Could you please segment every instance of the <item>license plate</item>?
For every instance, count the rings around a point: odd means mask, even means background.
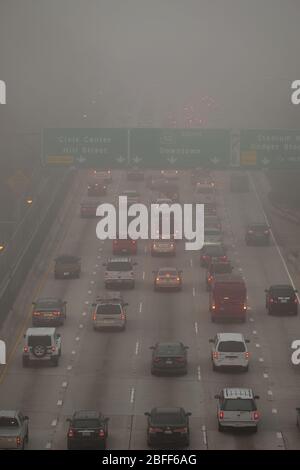
[[[113,320],[103,320],[104,323],[113,323]]]
[[[88,437],[91,436],[91,432],[89,431],[83,431],[82,434],[84,437]]]
[[[172,434],[172,431],[170,430],[165,430],[164,433],[167,434]]]
[[[166,360],[166,364],[171,364],[174,362],[171,360]]]
[[[51,313],[46,313],[42,315],[45,317],[51,317],[54,315]]]
[[[284,303],[286,303],[289,302],[285,299],[283,299],[279,302]]]

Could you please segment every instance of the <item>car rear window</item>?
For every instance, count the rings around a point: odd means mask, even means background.
[[[107,266],[107,271],[130,271],[134,268],[132,268],[132,264],[128,262],[109,262]]]
[[[100,421],[97,419],[77,419],[72,422],[72,426],[75,428],[88,428],[86,429],[92,428],[92,429],[100,427],[101,425]]]
[[[223,403],[222,409],[225,411],[247,411],[251,412],[256,410],[256,407],[254,401],[250,399],[242,399],[239,398],[235,399],[225,399]]]
[[[289,288],[276,288],[274,289],[270,289],[271,296],[272,295],[278,297],[294,297],[295,295],[294,290]]]
[[[204,246],[203,250],[204,254],[211,256],[221,256],[225,254],[224,248],[220,246]]]
[[[18,423],[17,419],[8,417],[0,417],[0,428],[14,428],[19,427],[19,423]]]
[[[37,346],[38,345],[51,346],[51,337],[49,336],[29,336],[28,339],[28,346],[33,347]]]
[[[160,345],[162,346],[158,346],[156,350],[156,354],[160,356],[178,356],[183,354],[182,347],[179,345],[170,345],[166,346],[164,345]]]
[[[227,283],[217,282],[215,286],[215,290],[220,294],[218,295],[223,295],[223,294],[229,297],[231,296],[236,297],[239,295],[244,295],[246,291],[246,289],[244,285],[239,283]]]
[[[38,302],[35,307],[35,310],[49,310],[60,309],[61,305],[59,303],[51,302],[52,301],[46,302],[46,301],[44,302]]]
[[[245,352],[245,346],[243,342],[239,341],[223,341],[218,344],[218,351],[221,352]]]
[[[185,419],[181,413],[158,413],[152,415],[151,418],[152,423],[159,426],[168,425],[181,425],[185,423]]]
[[[117,315],[121,314],[121,309],[120,305],[116,304],[102,304],[97,307],[97,314],[100,315]]]

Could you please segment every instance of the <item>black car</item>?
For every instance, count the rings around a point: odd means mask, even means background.
[[[78,411],[74,413],[71,419],[67,419],[69,426],[67,437],[67,446],[68,450],[83,449],[96,449],[94,450],[106,449],[106,445],[108,434],[108,424],[109,418],[104,417],[99,411],[85,411]]]
[[[208,291],[211,289],[211,285],[213,281],[216,274],[227,274],[232,272],[233,268],[229,260],[221,261],[217,258],[212,258],[208,266],[206,274],[206,288]]]
[[[298,311],[298,304],[297,291],[290,285],[272,285],[270,288],[265,290],[266,296],[266,307],[268,314],[288,314],[297,315]]]
[[[55,259],[54,275],[55,279],[76,278],[80,278],[81,266],[80,257],[72,255],[62,254]]]
[[[269,245],[270,241],[270,229],[268,225],[264,223],[252,223],[247,226],[245,240],[247,245],[254,245],[258,244],[265,245]]]
[[[66,306],[67,302],[59,298],[41,298],[32,303],[33,307],[32,316],[32,325],[35,326],[53,325],[54,326],[63,325],[66,318]]]
[[[169,445],[188,446],[190,434],[189,429],[189,420],[190,412],[185,412],[184,408],[176,407],[157,407],[152,409],[150,413],[146,411],[145,415],[148,419],[147,426],[147,442],[148,446],[162,446]]]
[[[181,342],[166,342],[162,343],[156,343],[155,346],[150,347],[152,351],[151,374],[187,374],[187,351],[188,347],[183,345]]]
[[[217,261],[227,261],[228,258],[226,252],[227,254],[227,250],[226,248],[222,243],[218,242],[209,242],[204,244],[204,245],[200,251],[200,263],[202,267],[208,267],[210,263],[213,258]]]
[[[94,197],[105,196],[107,193],[107,186],[104,182],[100,181],[95,181],[97,182],[91,181],[88,185],[88,189],[87,193],[89,197]]]

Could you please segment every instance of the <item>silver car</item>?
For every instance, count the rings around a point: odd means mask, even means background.
[[[0,449],[23,450],[25,446],[28,442],[29,433],[28,428],[28,422],[29,418],[23,415],[20,411],[10,410],[0,410]]]
[[[217,411],[218,427],[219,431],[223,431],[226,428],[250,428],[255,432],[257,431],[259,420],[260,422],[260,414],[257,409],[256,400],[260,398],[253,393],[252,389],[246,388],[224,388],[219,395],[215,395],[215,397],[218,401]]]
[[[212,345],[211,358],[212,360],[213,370],[225,369],[240,369],[244,371],[248,371],[249,365],[249,357],[250,355],[247,346],[250,340],[246,340],[242,334],[238,333],[218,333],[214,338],[209,340]]]
[[[115,329],[124,330],[126,326],[126,312],[124,307],[128,305],[128,303],[124,302],[120,293],[121,292],[113,292],[109,294],[105,294],[101,297],[97,298],[96,302],[92,304],[93,310],[93,328],[96,330]]]

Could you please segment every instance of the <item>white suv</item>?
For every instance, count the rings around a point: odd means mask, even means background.
[[[211,355],[213,370],[219,370],[223,368],[234,369],[240,369],[247,372],[249,368],[249,358],[250,354],[247,348],[247,344],[250,340],[245,339],[243,335],[239,333],[218,333],[214,338],[209,340],[212,345]]]
[[[102,263],[106,268],[104,276],[104,282],[106,288],[120,287],[128,287],[133,289],[135,285],[135,277],[134,275],[133,266],[137,264],[136,262],[132,262],[131,258],[123,257],[121,258],[110,258],[107,263]]]
[[[60,355],[61,357],[61,335],[57,333],[55,328],[49,327],[39,327],[35,328],[28,328],[24,336],[24,344],[22,360],[23,360],[23,367],[27,367],[33,362],[50,362],[53,366],[58,366]]]
[[[257,409],[256,401],[260,397],[253,394],[252,389],[244,388],[224,388],[219,395],[215,395],[215,397],[218,401],[217,411],[218,427],[219,431],[223,431],[226,428],[252,428],[255,433],[260,419],[260,415]]]

